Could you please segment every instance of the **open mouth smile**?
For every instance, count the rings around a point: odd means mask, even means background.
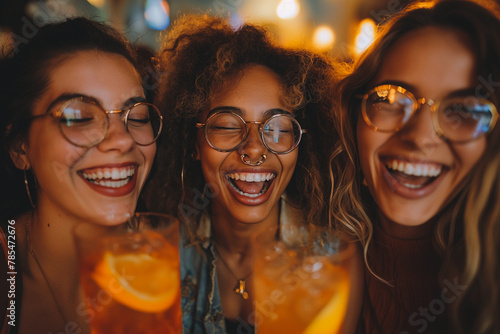
[[[104,187],[117,188],[122,187],[129,183],[135,174],[137,166],[129,166],[118,168],[119,167],[111,168],[97,168],[81,171],[80,173],[83,177],[83,178],[92,183]]]
[[[397,182],[405,187],[412,189],[418,189],[428,185],[437,179],[441,174],[443,170],[443,166],[437,164],[427,163],[420,163],[410,162],[394,159],[385,161],[385,166],[390,174]]]
[[[137,180],[139,166],[133,162],[120,165],[112,165],[96,167],[81,170],[77,172],[90,188],[97,192],[107,196],[124,196],[132,192],[135,188]]]
[[[227,179],[232,188],[239,194],[246,197],[251,198],[256,198],[266,193],[270,187],[276,177],[275,173],[258,173],[255,172],[251,173],[231,173],[227,174]]]

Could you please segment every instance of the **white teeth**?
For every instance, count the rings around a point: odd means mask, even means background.
[[[413,165],[409,164],[406,164],[405,168],[404,169],[404,173],[410,175],[414,175],[413,172],[414,168]]]
[[[115,181],[105,180],[107,181],[102,180],[98,181],[91,180],[91,182],[92,182],[99,185],[104,187],[117,188],[122,187],[128,183],[129,183],[130,180],[128,179],[124,179],[126,180]]]
[[[420,163],[413,163],[401,161],[393,160],[386,163],[387,168],[393,170],[398,171],[407,175],[427,177],[436,177],[440,174],[442,170],[440,166],[430,164]],[[411,188],[416,188],[421,186],[407,185]]]
[[[404,186],[412,189],[420,188],[424,185],[415,185],[411,184],[403,183]]]
[[[228,177],[235,180],[239,180],[249,182],[257,182],[268,181],[274,178],[274,174],[272,173],[230,173],[232,174],[228,174]]]
[[[276,176],[272,173],[231,173],[227,175],[231,179],[235,180],[239,180],[247,182],[258,182],[269,181]],[[241,195],[251,198],[255,198],[261,195],[269,187],[264,186],[261,191],[261,192],[253,194],[246,193],[237,188],[234,184],[230,183],[233,188]]]
[[[128,183],[134,174],[135,174],[136,168],[132,166],[130,166],[123,168],[106,168],[90,171],[92,172],[83,172],[82,174],[85,179],[91,182],[105,187],[118,188],[123,186]]]

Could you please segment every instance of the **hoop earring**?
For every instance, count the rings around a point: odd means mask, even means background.
[[[245,160],[245,157],[250,157],[246,154],[241,154],[241,156],[240,157],[243,163],[250,166],[258,166],[264,163],[265,162],[267,157],[266,154],[262,154],[261,157],[261,159],[254,163],[253,162],[249,160]]]
[[[25,186],[30,203],[33,209],[35,207],[31,194],[29,187],[29,185],[27,175],[27,166],[28,168],[27,164],[24,169],[24,180]]]

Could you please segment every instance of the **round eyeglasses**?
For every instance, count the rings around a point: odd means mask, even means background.
[[[51,116],[57,119],[59,128],[63,136],[71,143],[76,146],[90,148],[100,143],[106,137],[109,125],[109,118],[108,114],[115,114],[124,113],[123,117],[123,121],[128,132],[136,143],[142,146],[146,146],[155,142],[161,133],[162,127],[162,117],[157,107],[152,104],[144,102],[136,103],[129,108],[124,110],[106,110],[92,99],[84,97],[77,97],[69,100],[62,104],[61,108],[55,110],[49,113],[42,115],[32,116],[31,119],[42,118],[40,117]]]
[[[259,126],[259,133],[264,146],[271,152],[277,154],[285,154],[294,150],[300,142],[302,135],[306,130],[301,128],[297,120],[288,114],[275,114],[263,122],[253,121],[246,121],[239,115],[229,110],[222,110],[213,114],[207,119],[205,123],[196,123],[197,128],[204,128],[205,138],[209,145],[214,149],[221,152],[227,152],[235,150],[248,138],[248,128],[247,124],[255,124]]]
[[[375,87],[362,96],[362,102],[361,109],[364,120],[373,130],[381,132],[397,132],[405,125],[422,104],[428,104],[432,110],[434,128],[438,135],[452,142],[463,143],[476,139],[490,132],[494,127],[498,118],[497,108],[491,101],[474,96],[452,96],[439,101],[424,98],[418,99],[409,91],[402,87],[393,85],[380,85]]]

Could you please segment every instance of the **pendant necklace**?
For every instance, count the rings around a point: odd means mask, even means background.
[[[65,326],[68,322],[58,302],[55,294],[41,265],[36,255],[32,246],[30,235],[31,229],[31,225],[33,214],[26,219],[26,238],[27,246],[37,265],[40,270],[44,280],[47,286],[55,304],[58,312],[64,322]]]
[[[218,257],[237,281],[237,283],[233,289],[233,292],[241,297],[245,300],[249,298],[248,291],[246,291],[246,280],[250,277],[253,272],[253,269],[246,275],[242,278],[238,278],[238,277],[233,271],[224,259],[221,254],[218,250],[214,243],[214,247],[215,251],[219,257]]]

